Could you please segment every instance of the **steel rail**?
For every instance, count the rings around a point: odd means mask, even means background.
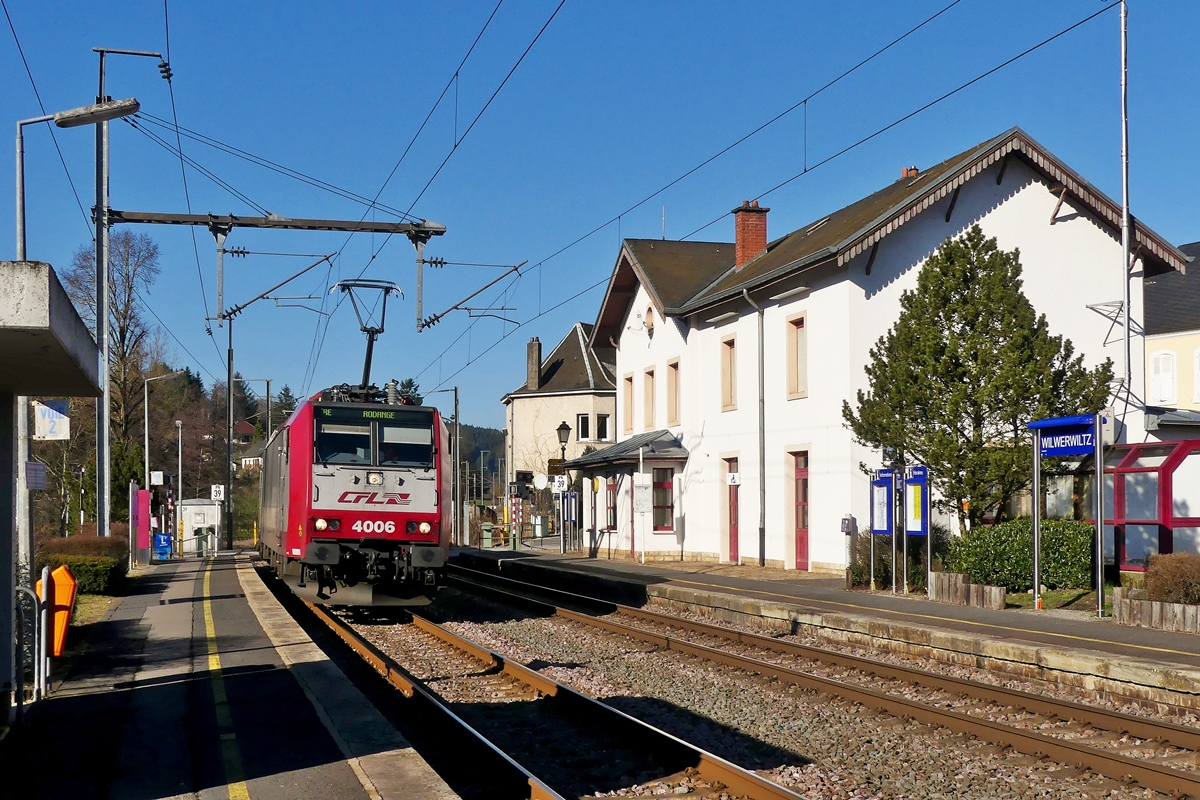
[[[583,712],[595,715],[602,723],[614,724],[633,736],[646,740],[653,746],[684,750],[690,754],[699,776],[710,782],[718,781],[726,785],[729,794],[743,795],[754,800],[798,800],[799,795],[754,773],[585,694],[549,678],[524,665],[508,660],[502,655],[456,634],[412,612],[413,620],[418,626],[445,642],[478,658],[477,653],[487,654],[485,662],[498,667],[505,673],[542,693],[573,704]]]
[[[320,606],[299,598],[317,618],[327,626],[386,680],[408,698],[419,698],[445,715],[450,723],[464,731],[480,745],[488,750],[524,779],[528,786],[527,797],[531,800],[566,800],[520,764],[509,756],[454,712],[436,695],[395,661],[368,642],[342,621]]]
[[[452,579],[472,589],[480,589],[544,607],[558,616],[670,649],[857,702],[897,716],[906,717],[1013,748],[1028,755],[1045,756],[1065,764],[1080,764],[1113,779],[1131,778],[1156,791],[1200,797],[1200,774],[1190,773],[1046,735],[892,695],[877,690],[811,674],[563,608],[550,603],[477,582],[476,575],[486,581],[513,584],[585,604],[598,604],[631,616],[859,670],[1008,705],[1017,705],[1040,714],[1080,720],[1104,729],[1127,733],[1142,739],[1160,739],[1192,751],[1199,748],[1180,743],[1200,741],[1200,732],[1183,726],[1141,718],[993,686],[884,663],[664,615],[453,565]]]

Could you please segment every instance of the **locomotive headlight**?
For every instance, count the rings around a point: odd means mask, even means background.
[[[425,534],[429,533],[431,531],[431,527],[430,523],[426,522],[420,522],[419,529],[420,533]]]
[[[327,521],[323,518],[319,518],[315,520],[314,525],[315,529],[319,531],[323,531],[327,529],[328,525]]]
[[[338,531],[340,528],[340,520],[336,519],[332,519],[328,521],[329,530],[334,531]]]
[[[384,477],[382,472],[368,472],[367,477],[367,485],[380,486],[384,484]]]

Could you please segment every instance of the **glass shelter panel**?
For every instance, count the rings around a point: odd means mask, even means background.
[[[1193,518],[1200,517],[1200,451],[1189,454],[1177,467],[1172,475],[1172,488],[1173,512],[1176,517]]]
[[[1125,491],[1125,509],[1124,518],[1132,520],[1158,520],[1158,496],[1159,476],[1157,472],[1141,472],[1139,473],[1128,473],[1124,475]]]
[[[1159,525],[1127,524],[1125,528],[1125,565],[1144,567],[1148,564],[1150,556],[1157,554],[1159,550]]]
[[[1188,526],[1186,527],[1176,527],[1173,531],[1173,551],[1177,553],[1184,552],[1189,553],[1200,554],[1200,526]]]

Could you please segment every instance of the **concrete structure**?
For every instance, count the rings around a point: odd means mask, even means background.
[[[898,318],[902,293],[915,287],[921,264],[946,240],[977,225],[1004,250],[1020,249],[1024,292],[1055,334],[1069,338],[1088,367],[1112,358],[1116,375],[1122,374],[1122,337],[1112,329],[1123,293],[1119,207],[1019,129],[1013,129],[925,171],[907,168],[894,184],[770,243],[760,231],[769,210],[746,203],[733,211],[740,243],[625,240],[590,339],[594,346],[616,344],[618,434],[623,439],[661,428],[676,436],[689,454],[685,463],[661,461],[644,452],[641,466],[603,462],[603,452],[578,465],[586,477],[600,477],[603,490],[585,492],[585,503],[598,505],[599,535],[616,552],[641,552],[632,505],[635,483],[652,482],[655,523],[645,534],[648,557],[757,562],[813,571],[841,571],[848,557],[840,519],[852,513],[864,528],[869,518],[869,479],[859,466],[880,467],[881,455],[855,443],[842,418],[842,404],[868,388],[864,370],[871,348]],[[1145,438],[1141,278],[1184,269],[1187,257],[1138,221],[1133,228],[1137,258],[1132,270],[1133,386],[1114,395],[1122,442]]]
[[[98,396],[99,350],[49,264],[38,262],[0,262],[0,553],[6,562],[0,569],[0,703],[0,709],[9,714],[15,682],[14,630],[17,538],[15,528],[16,395]]]
[[[1160,436],[1167,437],[1172,429],[1183,436],[1195,436],[1200,430],[1200,265],[1195,265],[1185,273],[1168,273],[1147,280],[1145,288],[1146,370],[1147,404],[1164,411],[1155,415],[1154,423],[1159,423]],[[1180,246],[1181,253],[1193,258],[1200,254],[1200,241]]]
[[[222,533],[221,516],[221,503],[210,499],[184,499],[180,505],[181,539],[179,549],[183,556],[198,556],[211,555],[216,552]]]
[[[516,471],[547,472],[547,460],[560,458],[561,450],[556,428],[565,421],[572,429],[565,453],[568,459],[581,455],[587,447],[603,447],[615,440],[616,405],[612,370],[615,354],[611,347],[604,344],[588,347],[592,326],[577,322],[546,358],[542,359],[541,342],[536,336],[528,342],[525,384],[502,397],[506,409],[506,481],[512,481]]]

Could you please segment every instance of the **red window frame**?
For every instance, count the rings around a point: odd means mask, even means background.
[[[652,474],[653,509],[652,518],[654,531],[674,531],[674,504],[673,479],[675,470],[671,468],[654,468]],[[668,524],[659,525],[660,512],[665,512],[665,518]],[[659,502],[662,495],[668,501],[664,504]],[[659,480],[665,474],[666,480]],[[660,491],[664,493],[660,496]]]
[[[1103,475],[1112,477],[1111,518],[1105,518],[1105,526],[1113,526],[1113,562],[1120,570],[1138,572],[1146,570],[1146,565],[1130,564],[1126,562],[1126,525],[1155,525],[1158,529],[1158,554],[1174,552],[1173,532],[1176,527],[1200,527],[1200,517],[1175,516],[1173,504],[1174,471],[1191,453],[1200,452],[1200,440],[1179,440],[1160,442],[1149,442],[1132,445],[1116,445],[1106,449],[1106,462],[1114,461],[1114,455],[1121,455],[1113,464],[1106,463]],[[1157,515],[1152,518],[1127,518],[1126,476],[1155,472],[1158,477],[1157,492]],[[1161,448],[1169,449],[1160,465],[1140,467],[1134,465],[1139,458]],[[1076,516],[1095,525],[1094,505],[1089,501],[1087,508],[1079,508]],[[1095,468],[1089,460],[1081,467],[1080,475],[1091,475]]]

